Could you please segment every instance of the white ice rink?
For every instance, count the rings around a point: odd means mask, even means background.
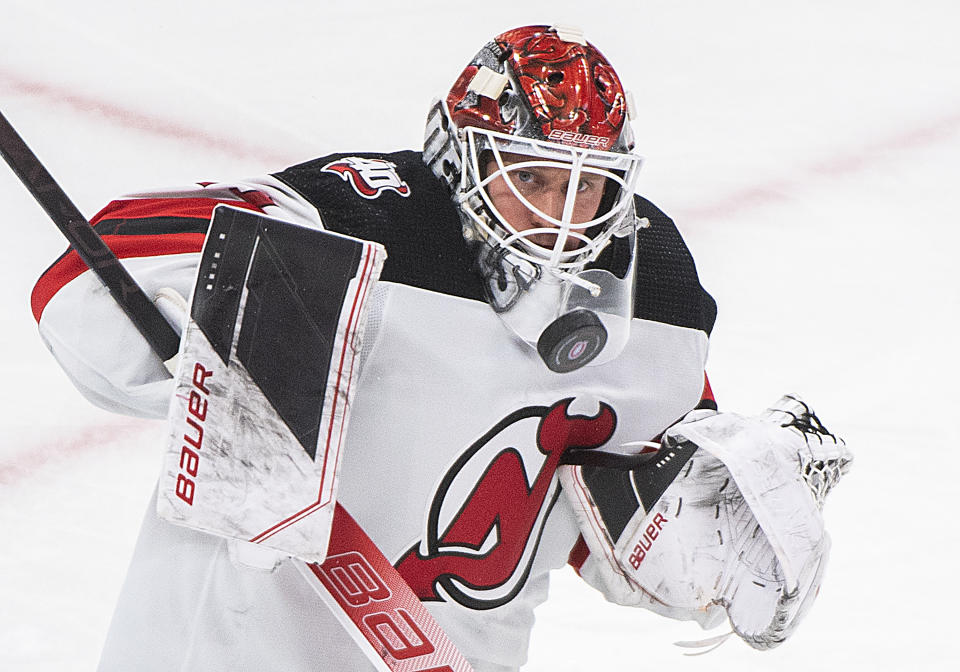
[[[580,25],[614,64],[639,105],[635,129],[646,158],[640,191],[674,217],[696,255],[702,279],[721,306],[708,369],[722,407],[752,414],[788,390],[802,393],[857,453],[855,468],[829,500],[825,515],[835,546],[819,600],[796,636],[774,652],[760,653],[733,639],[706,656],[687,658],[671,642],[701,637],[698,627],[607,604],[567,570],[557,575],[551,600],[538,613],[528,671],[645,670],[703,671],[960,670],[954,609],[960,537],[957,515],[960,286],[956,260],[960,221],[960,5],[954,0],[809,0],[805,2],[661,0],[445,3],[330,2],[0,0],[0,106],[88,217],[119,193],[260,174],[333,151],[388,150],[419,146],[425,110],[487,39],[515,24],[560,22]],[[106,415],[80,397],[41,345],[28,304],[35,278],[64,250],[65,242],[5,165],[0,165],[0,410],[0,671],[93,670],[160,460],[163,425]]]

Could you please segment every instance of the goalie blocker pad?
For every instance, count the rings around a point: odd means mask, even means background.
[[[381,245],[272,219],[246,210],[217,206],[209,228],[191,298],[190,316],[182,337],[175,392],[168,412],[170,432],[158,497],[158,514],[168,521],[224,537],[252,542],[312,562],[324,561],[336,496],[337,469],[350,411],[369,298],[387,254]]]

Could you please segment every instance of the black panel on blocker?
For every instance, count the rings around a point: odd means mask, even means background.
[[[327,379],[331,368],[339,365],[340,352],[333,352],[339,318],[350,281],[356,275],[363,250],[362,241],[275,220],[256,213],[218,207],[215,221],[228,216],[232,220],[231,235],[242,229],[253,234],[256,242],[252,257],[247,253],[246,274],[247,298],[242,308],[236,346],[236,357],[312,459],[316,459],[316,448]]]
[[[247,280],[248,297],[244,309],[237,345],[237,356],[259,388],[310,456],[314,460],[327,379],[331,366],[339,365],[339,354],[333,351],[339,317],[350,280],[355,276],[362,251],[362,243],[334,235],[261,219],[259,240]]]
[[[229,362],[243,286],[257,234],[257,222],[239,218],[234,215],[245,214],[235,209],[217,207],[207,233],[192,302],[191,315],[220,358],[225,364]]]

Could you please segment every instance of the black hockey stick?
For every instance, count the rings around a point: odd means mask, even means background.
[[[180,338],[83,215],[4,116],[0,112],[0,153],[19,178],[57,226],[80,257],[100,279],[129,318],[162,360],[166,361],[176,355],[179,349]]]

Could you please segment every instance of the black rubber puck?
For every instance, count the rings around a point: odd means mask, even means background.
[[[607,331],[598,317],[591,311],[581,308],[560,316],[544,330],[538,340],[537,349],[541,357],[549,369],[558,373],[564,373],[576,370],[590,362],[600,353],[607,341]]]

